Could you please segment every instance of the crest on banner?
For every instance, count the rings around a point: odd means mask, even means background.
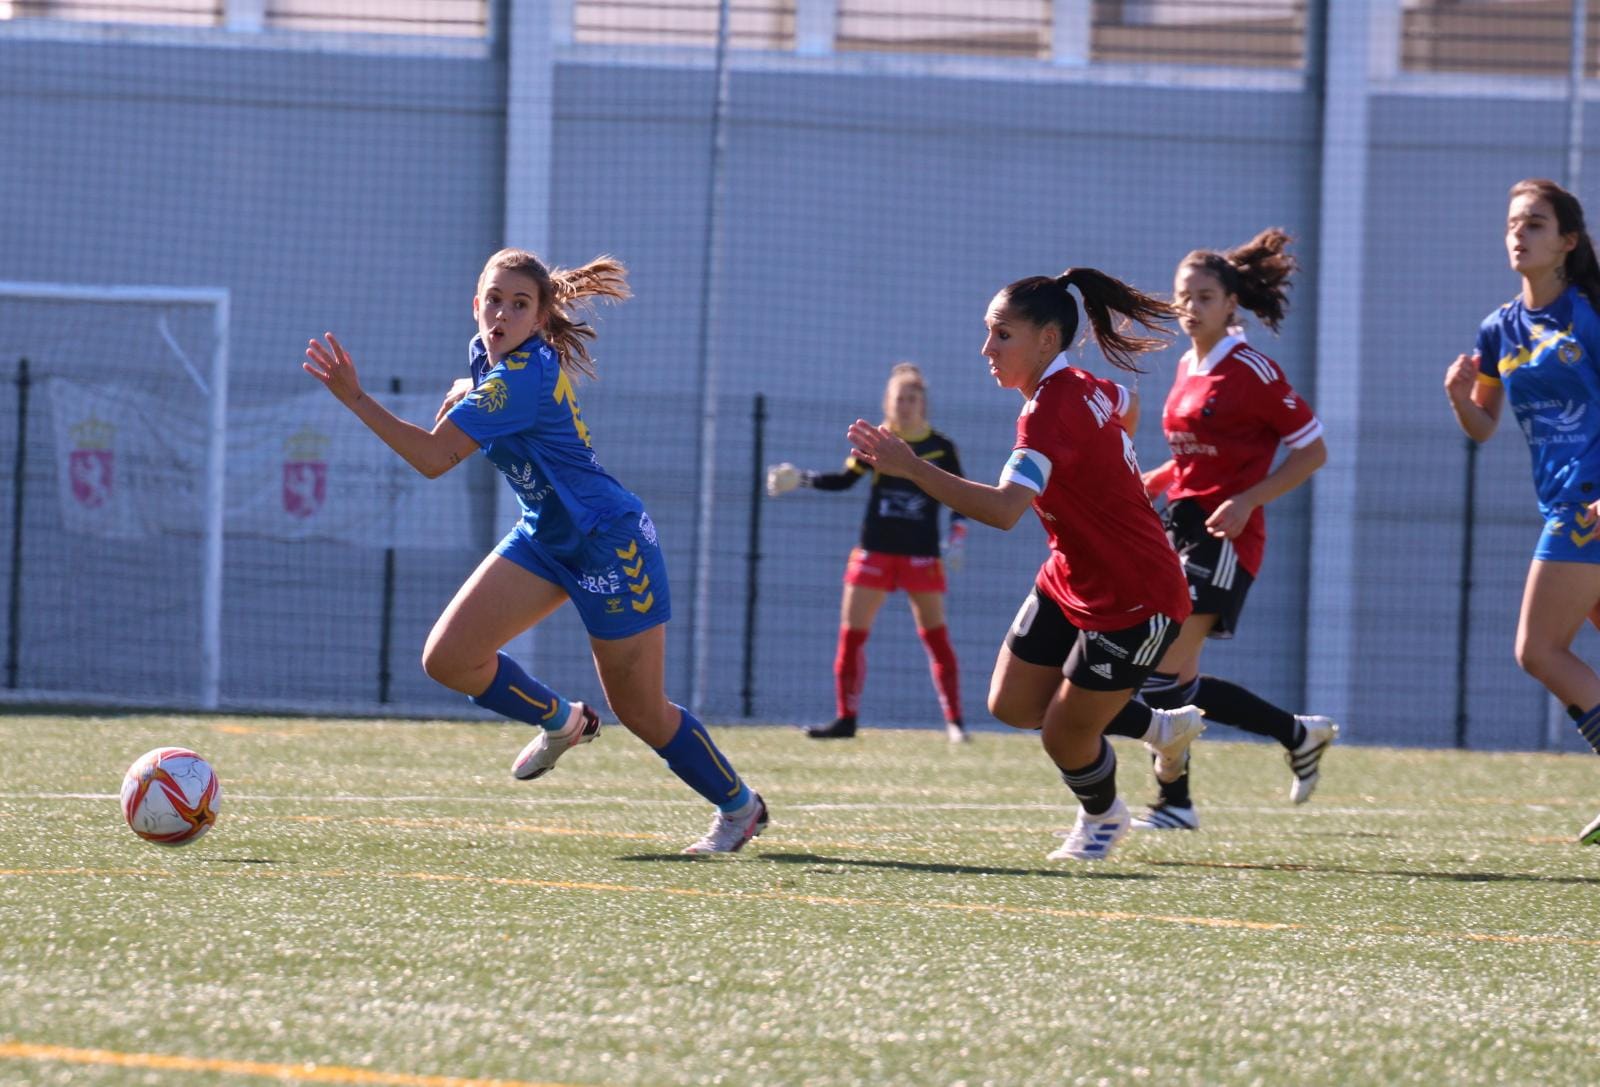
[[[71,492],[75,500],[86,509],[100,509],[110,502],[114,492],[114,451],[115,427],[110,423],[91,415],[68,429],[74,445],[67,457]]]
[[[283,466],[282,504],[285,512],[293,517],[305,519],[315,515],[326,502],[328,473],[327,452],[330,439],[324,434],[306,426],[285,440],[285,455]]]

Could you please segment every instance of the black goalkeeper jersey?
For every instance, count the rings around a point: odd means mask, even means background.
[[[819,490],[845,490],[868,473],[872,473],[872,487],[860,537],[860,547],[870,551],[919,556],[939,556],[940,549],[939,503],[907,479],[879,474],[871,466],[851,455],[839,472],[815,474],[809,484]],[[930,428],[919,438],[907,442],[916,455],[957,476],[962,475],[955,444],[943,434]],[[952,511],[952,521],[963,516]]]

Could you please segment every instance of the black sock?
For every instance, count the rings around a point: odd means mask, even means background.
[[[1148,730],[1152,718],[1150,707],[1136,700],[1131,699],[1105,728],[1104,734],[1142,740]]]
[[[1305,740],[1305,731],[1292,714],[1277,707],[1244,688],[1225,680],[1202,674],[1193,702],[1204,711],[1208,722],[1222,723],[1252,733],[1272,738],[1289,750],[1295,750]]]
[[[1190,771],[1186,768],[1184,773],[1173,782],[1162,782],[1158,779],[1159,798],[1158,803],[1163,805],[1188,808],[1193,806],[1190,790]]]
[[[1072,769],[1058,767],[1063,780],[1075,795],[1086,813],[1092,816],[1102,815],[1111,808],[1117,798],[1116,779],[1116,757],[1113,749],[1102,736],[1099,754],[1095,761],[1084,767]]]

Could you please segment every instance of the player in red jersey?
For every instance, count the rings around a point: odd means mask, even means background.
[[[1127,388],[1068,365],[1063,351],[1073,346],[1079,325],[1078,307],[1068,288],[1077,288],[1101,354],[1120,369],[1137,371],[1136,357],[1166,341],[1129,334],[1118,326],[1130,319],[1153,331],[1174,314],[1169,306],[1093,269],[1076,268],[1056,277],[1032,276],[1002,288],[989,305],[983,354],[999,387],[1019,390],[1025,402],[1017,424],[1015,447],[994,487],[949,475],[920,459],[888,429],[859,420],[848,431],[856,453],[886,475],[904,477],[953,510],[1002,530],[1012,528],[1031,504],[1047,532],[1050,552],[999,653],[989,692],[989,709],[999,720],[1016,727],[1041,730],[1044,749],[1081,805],[1074,826],[1050,859],[1102,860],[1130,827],[1130,813],[1116,790],[1116,759],[1105,733],[1143,739],[1155,755],[1158,779],[1182,773],[1189,744],[1203,727],[1198,709],[1159,710],[1131,698],[1175,637],[1191,608],[1181,567],[1141,483],[1129,429],[1136,418],[1137,402]]]
[[[946,737],[954,744],[967,740],[962,716],[958,666],[945,618],[946,567],[954,571],[959,565],[966,528],[960,513],[952,513],[948,535],[942,545],[939,533],[940,505],[907,480],[874,473],[858,548],[853,549],[846,569],[834,671],[837,717],[829,724],[806,729],[808,736],[818,739],[852,738],[856,735],[858,702],[865,676],[865,645],[878,612],[890,592],[904,589],[929,660],[930,672],[946,724]],[[892,369],[884,395],[884,424],[909,443],[918,456],[959,477],[961,469],[955,443],[928,424],[925,380],[918,366],[904,361]],[[767,493],[774,497],[801,487],[833,492],[850,488],[872,468],[851,456],[839,472],[825,473],[799,469],[787,462],[768,468]]]
[[[1173,458],[1143,476],[1151,497],[1167,496],[1166,528],[1182,562],[1195,608],[1142,690],[1142,700],[1155,707],[1200,706],[1210,723],[1222,723],[1279,741],[1293,774],[1289,797],[1297,805],[1309,799],[1318,779],[1321,756],[1340,731],[1327,717],[1291,714],[1232,682],[1199,673],[1199,660],[1206,638],[1231,638],[1249,589],[1261,567],[1266,541],[1264,506],[1304,483],[1327,459],[1321,423],[1271,359],[1245,341],[1238,311],[1249,310],[1275,333],[1283,317],[1296,262],[1286,249],[1292,239],[1281,229],[1270,228],[1228,253],[1194,250],[1181,261],[1175,274],[1174,301],[1192,347],[1181,359],[1163,411],[1163,427]],[[1160,798],[1132,822],[1135,829],[1198,829],[1187,772],[1171,782],[1159,782]],[[1281,445],[1289,452],[1275,469],[1272,464]]]

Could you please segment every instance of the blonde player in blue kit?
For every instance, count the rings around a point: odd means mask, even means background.
[[[526,671],[500,648],[571,599],[588,631],[593,659],[611,710],[623,725],[654,749],[676,775],[717,808],[708,832],[683,853],[732,853],[766,828],[769,813],[761,797],[746,785],[694,715],[668,701],[664,692],[665,625],[670,616],[669,586],[656,532],[640,501],[599,465],[575,393],[572,378],[595,374],[587,345],[595,332],[569,312],[594,300],[627,298],[626,269],[606,256],[575,269],[548,269],[530,252],[504,248],[487,260],[472,304],[479,331],[470,345],[470,377],[458,380],[445,398],[431,431],[395,417],[362,390],[352,358],[332,333],[310,343],[304,368],[411,466],[430,479],[443,474],[480,449],[507,479],[522,507],[520,520],[460,588],[430,632],[421,660],[427,675],[484,707],[539,730],[514,761],[511,772],[522,780],[543,776],[566,750],[595,738],[602,724],[592,707],[565,699]]]
[[[1528,442],[1539,509],[1545,521],[1527,576],[1515,644],[1516,661],[1564,703],[1586,741],[1600,754],[1600,675],[1570,649],[1579,628],[1600,602],[1600,315],[1600,269],[1578,200],[1551,180],[1527,179],[1511,187],[1505,240],[1511,267],[1522,276],[1521,294],[1483,319],[1473,356],[1460,355],[1448,369],[1444,384],[1459,426],[1479,443],[1493,435],[1507,400]],[[1578,834],[1581,844],[1600,844],[1600,816]]]

